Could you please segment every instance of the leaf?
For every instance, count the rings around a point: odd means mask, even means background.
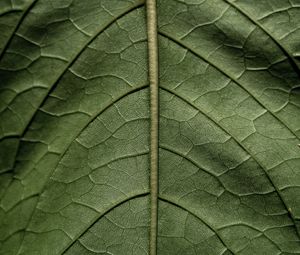
[[[146,9],[143,0],[69,0],[59,1],[33,0],[11,1],[2,0],[0,4],[0,154],[0,255],[98,254],[205,255],[253,255],[300,254],[300,150],[300,97],[299,26],[300,2],[296,0],[268,0],[264,1],[228,0],[157,0],[158,32],[151,9],[155,1],[148,0]],[[159,71],[159,131],[156,123],[156,67]],[[155,48],[158,35],[158,53]],[[159,176],[155,177],[157,163]],[[155,192],[159,188],[158,198]]]

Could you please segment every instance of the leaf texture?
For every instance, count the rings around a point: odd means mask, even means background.
[[[281,255],[300,254],[300,89],[300,0],[156,0],[158,45],[159,97],[159,118],[158,137],[151,131],[154,124],[152,78],[153,68],[149,62],[152,53],[147,23],[156,21],[147,19],[147,9],[143,0],[51,0],[1,0],[0,6],[0,254],[7,255],[94,255],[98,254],[129,255]],[[158,189],[158,207],[153,207],[154,183]],[[153,183],[152,176],[154,164],[158,164],[158,178]],[[158,147],[152,149],[154,139],[158,139]],[[152,247],[153,228],[156,248]],[[157,163],[152,157],[156,152],[158,157]],[[153,218],[153,208],[159,216]]]

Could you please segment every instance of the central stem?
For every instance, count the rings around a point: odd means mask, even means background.
[[[158,88],[159,88],[158,81],[158,58],[157,25],[156,0],[146,0],[147,10],[147,23],[148,45],[149,72],[150,92],[150,103],[151,119],[150,142],[150,174],[151,212],[150,235],[150,255],[156,255],[157,233],[158,200],[158,135],[159,123]]]

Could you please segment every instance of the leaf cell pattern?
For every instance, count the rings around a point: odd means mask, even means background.
[[[76,0],[2,0],[0,7],[0,255],[110,254],[117,255],[153,255],[149,249],[149,232],[151,228],[149,175],[150,171],[150,101],[146,9],[142,0],[91,0],[87,2]],[[300,0],[157,0],[159,71],[159,183],[156,255],[283,255],[300,254],[300,117],[300,45]]]

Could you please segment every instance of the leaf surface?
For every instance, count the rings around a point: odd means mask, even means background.
[[[299,0],[269,0],[265,1],[225,0],[157,0],[158,69],[159,73],[159,106],[159,137],[153,136],[153,101],[151,56],[151,39],[147,33],[147,10],[142,0],[92,0],[87,2],[76,0],[53,1],[39,0],[5,1],[0,2],[0,198],[0,254],[7,255],[105,254],[124,255],[172,255],[176,254],[191,255],[282,255],[300,254],[300,123],[300,67]],[[158,217],[153,220],[153,187],[151,182],[153,166],[158,163]],[[150,236],[154,228],[157,248],[153,249]],[[159,145],[154,150],[151,146],[156,138]],[[156,152],[158,157],[157,163],[152,157]]]

